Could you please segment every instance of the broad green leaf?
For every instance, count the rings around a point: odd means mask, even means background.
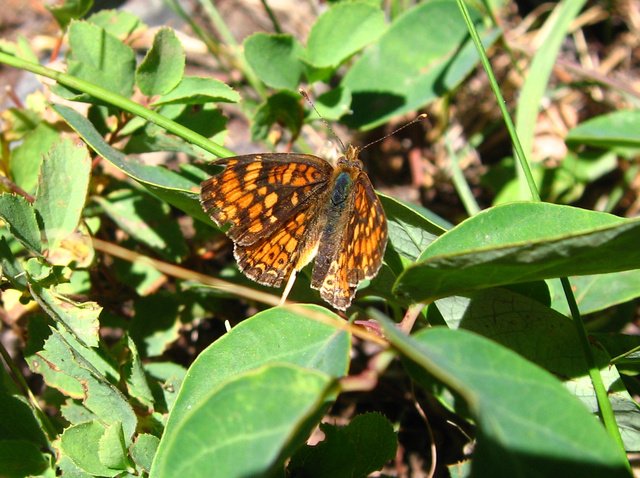
[[[185,65],[185,54],[183,46],[172,30],[166,27],[161,29],[155,34],[152,46],[139,66],[136,71],[136,83],[142,93],[148,96],[163,95],[174,89],[182,79]]]
[[[323,478],[327,477],[338,478],[366,477],[382,468],[386,462],[395,458],[398,444],[397,436],[390,421],[378,413],[369,413],[356,416],[350,423],[343,427],[334,426],[327,423],[321,423],[320,428],[326,438],[315,446],[305,446],[299,449],[292,458],[287,468],[288,473],[292,476],[303,476],[307,478]]]
[[[128,157],[107,143],[87,119],[72,109],[61,105],[52,105],[53,109],[78,132],[85,142],[101,156],[135,180],[144,186],[153,194],[159,198],[173,205],[206,223],[211,223],[199,203],[199,192],[200,185],[189,177],[178,174],[163,167],[152,167]]]
[[[190,367],[187,379],[181,388],[177,402],[172,412],[167,429],[167,434],[173,424],[180,421],[186,412],[197,404],[208,393],[215,387],[241,373],[275,361],[291,363],[302,366],[317,369],[335,377],[343,377],[347,372],[349,361],[350,339],[347,333],[338,331],[333,327],[315,321],[286,309],[277,307],[261,312],[242,322],[203,351]],[[302,307],[334,318],[338,317],[321,306],[310,305]]]
[[[86,408],[79,399],[73,399],[69,398],[61,407],[60,410],[63,417],[73,425],[95,420],[99,422],[99,417]]]
[[[127,98],[131,96],[135,80],[135,57],[132,49],[128,46],[123,44],[119,39],[95,25],[85,22],[74,21],[70,26],[69,33],[70,57],[68,61],[67,73],[95,84]],[[103,103],[88,95],[71,90],[58,84],[51,88],[55,93],[68,99],[92,103]]]
[[[303,69],[300,59],[304,54],[303,46],[291,35],[277,34],[268,34],[260,32],[250,36],[244,41],[244,53],[248,63],[261,80],[270,87],[277,89],[284,89],[296,91],[299,85]]]
[[[589,314],[640,297],[640,270],[630,270],[605,274],[578,276],[569,278],[574,295],[582,315]],[[569,315],[569,309],[564,295],[560,289],[557,289],[553,298],[552,308],[565,315]]]
[[[43,156],[49,153],[55,143],[60,141],[60,134],[47,123],[41,123],[25,137],[23,143],[17,146],[11,153],[10,171],[13,182],[23,189],[27,193],[31,194],[35,193],[38,182],[38,178],[41,164],[43,160]]]
[[[614,112],[592,118],[579,124],[571,130],[570,130],[565,139],[566,143],[571,147],[575,147],[583,145],[588,145],[597,147],[615,149],[619,147],[627,147],[640,148],[640,110],[636,109],[628,109]]]
[[[175,88],[162,96],[153,103],[154,106],[174,104],[203,104],[213,102],[223,102],[236,103],[242,99],[239,94],[229,86],[221,81],[214,78],[189,76],[184,76]]]
[[[215,478],[219,476],[227,478],[255,476],[267,476],[282,467],[292,445],[297,445],[312,430],[319,412],[323,411],[325,399],[332,389],[333,377],[322,372],[288,364],[272,364],[245,372],[222,384],[207,395],[186,414],[173,434],[163,436],[150,476],[154,478],[182,476]]]
[[[347,88],[341,87],[336,87],[322,94],[315,99],[315,105],[321,117],[328,121],[338,121],[342,116],[350,111],[350,107],[352,100],[351,92]]]
[[[513,203],[490,208],[468,219],[433,242],[422,254],[417,263],[411,266],[398,278],[394,291],[414,301],[421,301],[453,295],[463,291],[564,276],[603,273],[640,268],[640,251],[637,247],[637,238],[640,231],[640,221],[623,219],[609,214],[543,203]],[[623,256],[621,250],[627,251]]]
[[[134,189],[125,189],[112,192],[106,196],[97,196],[93,199],[100,204],[109,217],[123,230],[138,241],[160,254],[164,259],[174,262],[180,262],[186,254],[186,245],[179,226],[174,217],[172,217],[170,207],[165,203],[159,201],[145,192]]]
[[[336,67],[349,57],[365,46],[374,41],[384,33],[387,28],[384,12],[377,6],[361,2],[348,2],[335,5],[318,18],[312,27],[307,40],[307,60],[313,65],[319,67]]]
[[[407,358],[454,390],[466,400],[478,426],[477,443],[472,458],[472,476],[521,476],[524,470],[535,470],[535,476],[628,477],[624,454],[618,449],[601,424],[587,411],[583,405],[566,391],[555,377],[512,351],[478,335],[462,330],[453,330],[443,327],[427,328],[410,337],[402,334],[391,321],[376,313],[377,320],[381,322],[386,336],[403,357]]]
[[[34,210],[27,200],[21,196],[6,193],[0,194],[0,217],[6,224],[12,235],[23,245],[32,252],[39,255],[42,251],[41,236]]]
[[[425,105],[450,91],[477,65],[479,58],[474,45],[468,38],[468,32],[455,0],[435,0],[418,4],[393,21],[389,29],[357,59],[345,76],[341,85],[351,90],[353,98],[352,108],[353,113],[342,118],[347,125],[354,128],[369,129],[381,124],[395,116],[412,111]],[[489,32],[479,23],[480,15],[472,9],[471,14],[486,47],[499,35],[497,31]]]
[[[23,440],[8,440],[3,438],[0,442],[0,475],[4,478],[22,478],[30,476],[38,476],[44,473],[49,467],[51,457],[44,455],[34,443]]]
[[[44,234],[48,242],[48,248],[50,252],[58,248],[63,241],[77,229],[84,207],[87,195],[91,170],[91,160],[84,142],[74,144],[70,139],[65,139],[60,143],[56,144],[41,164],[39,182],[34,205],[35,210],[44,227]]]
[[[379,197],[384,208],[388,223],[388,227],[389,239],[396,251],[414,262],[426,248],[431,243],[446,230],[407,206],[398,200],[388,196],[380,194]]]
[[[122,470],[110,468],[101,462],[99,456],[100,441],[106,431],[106,427],[102,424],[96,421],[83,423],[67,428],[63,433],[60,441],[63,452],[80,468],[91,475],[98,476],[114,477],[122,472]]]
[[[505,289],[494,288],[468,293],[456,298],[455,304],[448,299],[434,302],[450,328],[462,328],[487,337],[511,349],[562,379],[568,391],[581,400],[592,413],[598,413],[598,405],[585,358],[582,343],[578,340],[572,320],[537,301]],[[636,450],[640,441],[640,410],[625,388],[620,386],[621,378],[616,368],[610,365],[611,357],[602,347],[592,343],[591,351],[603,380],[616,416],[625,417],[625,421],[618,424],[627,450]]]

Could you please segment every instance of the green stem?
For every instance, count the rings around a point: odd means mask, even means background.
[[[469,216],[472,216],[480,212],[480,208],[465,178],[459,163],[459,159],[462,155],[458,156],[455,151],[451,143],[449,136],[446,136],[445,145],[450,161],[450,167],[453,184],[461,199]]]
[[[50,78],[65,86],[88,94],[123,110],[141,117],[162,127],[168,131],[192,143],[221,158],[235,155],[233,152],[223,147],[186,127],[179,124],[122,96],[83,80],[67,74],[0,52],[0,62]]]
[[[270,6],[268,4],[267,0],[261,0],[261,2],[270,19],[272,22],[274,28],[277,33],[282,33],[282,30],[276,17]]]
[[[611,404],[608,398],[607,392],[601,375],[590,347],[587,333],[576,301],[568,278],[565,277],[560,279],[568,303],[579,340],[583,348],[584,354],[586,359],[590,377],[596,391],[601,416],[605,427],[620,449],[624,452],[624,446]],[[630,471],[630,464],[626,461]],[[604,397],[603,401],[600,397]]]
[[[607,430],[624,454],[624,449],[622,440],[600,372],[597,367],[579,311],[576,301],[567,278],[561,278],[563,289],[569,305],[578,336],[583,348],[589,374],[591,378],[604,425]],[[529,187],[533,201],[541,201],[539,193],[531,172],[527,158],[524,153],[521,143],[492,70],[491,66],[478,34],[472,22],[463,0],[457,0],[457,2],[488,77],[512,140],[521,169],[524,174]],[[567,6],[563,1],[560,5]],[[631,468],[627,460],[627,467]]]

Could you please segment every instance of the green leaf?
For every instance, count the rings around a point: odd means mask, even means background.
[[[135,313],[129,331],[143,357],[155,357],[161,355],[169,345],[179,338],[179,309],[180,301],[178,296],[162,291],[139,299],[134,303]]]
[[[126,470],[128,465],[127,454],[123,432],[122,421],[117,421],[105,430],[99,441],[99,446],[98,453],[100,462],[110,469],[122,470]]]
[[[499,285],[533,281],[548,278],[603,273],[640,268],[640,250],[636,247],[640,221],[623,219],[609,214],[550,204],[522,202],[497,206],[484,211],[465,221],[433,242],[421,255],[418,262],[405,270],[394,287],[394,293],[405,295],[415,302],[452,295],[460,292]],[[627,251],[623,256],[618,252],[622,250]]]
[[[167,431],[173,422],[179,421],[184,414],[215,387],[241,373],[275,361],[291,363],[310,368],[316,368],[335,377],[341,377],[346,374],[349,362],[350,338],[345,332],[337,332],[335,328],[315,321],[285,309],[278,307],[261,312],[242,322],[202,352],[189,369],[188,378],[182,386],[176,405],[169,420]],[[319,306],[309,305],[302,307],[337,319],[336,315]]]
[[[242,99],[239,94],[229,86],[221,81],[214,78],[189,76],[184,76],[175,88],[155,101],[152,106],[175,104],[203,104],[213,102],[219,102],[236,103]]]
[[[135,463],[148,473],[150,471],[155,454],[159,443],[159,439],[153,435],[145,434],[140,434],[130,449],[131,456]]]
[[[136,398],[144,405],[151,409],[154,402],[154,398],[148,384],[146,375],[144,371],[140,356],[135,342],[127,334],[126,339],[126,345],[130,352],[130,358],[123,364],[123,374],[126,382],[129,395]]]
[[[144,25],[139,18],[130,12],[121,10],[101,10],[87,18],[88,22],[96,25],[118,38],[125,39],[129,37],[134,31],[146,29]]]
[[[336,67],[349,57],[381,36],[387,29],[384,12],[377,6],[361,2],[347,2],[335,5],[320,16],[312,27],[307,40],[307,60],[316,67]]]
[[[10,171],[13,181],[26,192],[30,194],[34,193],[37,187],[40,168],[44,155],[48,154],[56,142],[60,142],[60,134],[47,123],[40,123],[35,129],[26,136],[22,144],[18,145],[11,153]]]
[[[78,303],[60,295],[56,294],[54,290],[48,290],[33,282],[30,286],[33,297],[47,314],[63,325],[66,330],[73,332],[74,336],[86,346],[91,347],[96,347],[99,342],[99,316],[103,309],[95,302],[90,302]]]
[[[45,6],[52,14],[60,26],[63,31],[73,19],[77,20],[81,18],[89,12],[93,5],[93,0],[67,0],[58,6],[53,7],[45,4]]]
[[[595,414],[599,411],[598,405],[581,342],[577,338],[573,321],[537,301],[505,289],[494,288],[468,293],[455,298],[455,302],[450,298],[434,302],[450,328],[463,328],[484,336],[513,350],[525,358],[564,380],[566,389],[583,402],[585,406]],[[611,356],[597,344],[591,344],[591,352],[609,395],[616,417],[626,417],[624,422],[618,421],[626,449],[635,450],[640,442],[640,410],[625,388],[619,386],[621,379],[617,369],[610,365]]]
[[[105,378],[97,368],[93,365],[90,350],[85,348],[79,343],[73,343],[72,337],[61,333],[53,329],[44,344],[43,350],[37,353],[37,358],[42,359],[31,366],[40,374],[40,368],[56,368],[43,374],[49,385],[60,389],[63,393],[72,397],[82,399],[85,407],[99,418],[101,422],[107,426],[119,420],[123,423],[125,437],[128,441],[135,430],[137,423],[136,417],[130,405],[120,391]],[[59,377],[54,377],[51,373],[55,373]],[[57,378],[57,382],[50,381]]]
[[[202,352],[190,368],[187,377],[180,390],[179,395],[168,421],[163,440],[167,440],[176,433],[186,414],[204,400],[207,395],[215,388],[245,372],[275,361],[288,363],[319,370],[334,377],[342,377],[347,373],[349,362],[350,336],[344,332],[339,332],[333,327],[315,321],[286,309],[277,307],[260,313],[242,322]],[[332,318],[338,317],[323,307],[309,305],[303,307],[316,313],[320,313]]]
[[[298,450],[289,463],[287,471],[292,476],[303,476],[307,478],[322,478],[326,477],[339,478],[348,478],[365,477],[382,468],[388,460],[395,459],[398,441],[392,425],[384,416],[377,413],[369,413],[362,415],[358,415],[347,425],[343,427],[334,426],[327,423],[320,423],[320,429],[325,435],[325,440],[314,446],[305,446]]]
[[[123,470],[113,469],[108,467],[102,463],[99,457],[100,443],[103,436],[107,430],[105,426],[96,421],[91,421],[67,428],[63,433],[60,441],[62,449],[67,456],[80,468],[91,475],[112,477],[118,475]]]
[[[350,111],[350,107],[352,100],[351,92],[347,88],[341,87],[336,87],[319,96],[315,100],[315,105],[321,117],[328,121],[336,121]]]
[[[408,207],[400,201],[391,197],[380,194],[379,197],[384,208],[388,223],[388,227],[389,239],[396,251],[414,262],[426,248],[430,244],[439,236],[443,234],[446,230],[423,216],[417,211]]]
[[[202,106],[180,105],[179,104],[166,106],[160,109],[159,113],[166,117],[175,121],[197,133],[216,141],[222,142],[226,133],[226,128],[227,117],[214,105],[209,103]],[[198,155],[206,159],[214,158],[211,154],[189,143],[177,136],[170,134],[163,128],[152,122],[145,124],[143,128],[137,129],[131,136],[124,150],[125,153],[141,153],[157,151],[170,152],[181,152],[191,156]]]
[[[640,270],[631,270],[605,274],[578,276],[569,278],[575,298],[583,315],[597,312],[609,307],[629,301],[640,296]],[[569,315],[568,306],[564,295],[559,288],[553,296],[553,308],[564,315]]]
[[[44,227],[44,234],[48,242],[48,247],[50,252],[58,248],[61,242],[77,229],[85,203],[87,195],[91,170],[91,159],[84,143],[74,144],[70,139],[65,139],[60,143],[56,144],[41,164],[38,188],[34,205],[35,210]]]
[[[254,476],[267,476],[282,466],[289,450],[289,445],[308,435],[316,422],[310,418],[317,417],[333,384],[333,378],[325,373],[292,365],[274,364],[241,374],[219,386],[189,411],[173,434],[163,436],[157,457],[150,475],[153,478],[182,476],[214,478],[218,476],[228,478]]]
[[[26,400],[18,395],[11,394],[1,389],[0,394],[0,410],[4,411],[0,415],[0,443],[4,440],[14,440],[27,441],[35,445],[40,448],[45,448],[49,446],[49,442],[35,413]],[[0,476],[4,476],[1,472]]]
[[[206,223],[211,223],[199,203],[199,182],[195,181],[189,176],[184,176],[163,167],[148,166],[128,157],[107,143],[87,119],[72,109],[61,105],[52,105],[53,109],[78,132],[87,144],[105,159],[147,188],[155,196],[173,205]]]
[[[48,469],[51,458],[44,455],[34,443],[23,440],[10,440],[2,439],[0,442],[0,475],[4,478],[22,478],[30,476],[37,476],[42,474]],[[50,472],[55,473],[51,469]]]
[[[42,249],[41,236],[34,210],[27,200],[21,196],[5,193],[0,194],[0,216],[5,222],[12,235],[22,244],[33,253],[40,255]]]
[[[343,121],[352,128],[370,129],[385,122],[392,117],[412,111],[425,105],[450,91],[477,65],[479,58],[473,43],[468,40],[468,32],[455,1],[447,0],[435,0],[421,3],[398,17],[382,37],[359,57],[344,77],[341,85],[351,90],[353,97],[352,114],[344,117]],[[498,36],[498,31],[489,31],[480,24],[480,15],[472,9],[471,16],[485,45],[490,45]]]
[[[143,94],[150,96],[166,94],[178,85],[183,75],[185,64],[185,54],[183,46],[172,30],[166,27],[158,30],[154,37],[152,46],[139,66],[136,71],[136,83]]]
[[[246,38],[244,42],[244,53],[248,63],[261,80],[270,87],[277,89],[285,89],[297,91],[303,69],[300,59],[304,54],[304,50],[300,43],[291,35],[277,34],[268,34],[260,32]]]
[[[301,107],[299,101],[299,95],[286,91],[282,91],[271,96],[257,109],[251,129],[252,141],[260,141],[266,139],[270,129],[274,124],[280,123],[290,131],[295,138],[298,134],[302,125],[302,120]]]
[[[144,364],[144,369],[150,378],[148,383],[152,384],[152,391],[154,394],[155,405],[154,410],[166,413],[172,409],[187,372],[185,368],[177,364],[169,362],[154,362]]]
[[[472,458],[472,476],[520,476],[524,470],[535,470],[536,475],[548,477],[562,476],[601,477],[629,477],[623,455],[601,425],[580,402],[570,395],[553,376],[512,351],[470,332],[439,327],[424,329],[411,337],[403,335],[394,324],[379,313],[373,312],[382,325],[386,336],[399,352],[461,395],[467,402],[478,426],[477,443]]]
[[[69,31],[69,41],[71,57],[68,61],[67,73],[71,75],[90,82],[127,98],[132,94],[135,81],[135,57],[132,49],[128,46],[123,44],[119,39],[97,26],[86,22],[75,21],[71,25]],[[102,102],[86,94],[80,93],[57,84],[51,89],[57,94],[67,99],[92,103],[102,104]]]
[[[583,145],[587,145],[604,148],[617,148],[622,146],[636,148],[640,147],[640,110],[634,109],[617,111],[592,118],[579,124],[569,131],[565,139],[568,146],[574,148]]]
[[[167,260],[179,263],[186,254],[186,245],[180,227],[173,217],[169,206],[144,192],[133,189],[124,189],[113,192],[106,196],[96,196],[94,199],[114,221],[123,230],[138,241],[155,251]]]

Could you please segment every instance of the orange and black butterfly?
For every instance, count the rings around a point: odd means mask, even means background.
[[[289,280],[284,296],[288,293],[296,273],[315,257],[311,286],[319,290],[322,298],[337,309],[344,310],[350,306],[359,283],[376,275],[381,267],[387,242],[387,223],[384,211],[358,156],[359,150],[350,145],[345,155],[339,158],[335,169],[328,161],[312,155],[289,153],[253,154],[228,158],[215,163],[226,166],[225,170],[202,183],[201,202],[204,209],[219,226],[231,223],[227,235],[234,243],[234,254],[240,269],[247,277],[263,285],[278,287]]]

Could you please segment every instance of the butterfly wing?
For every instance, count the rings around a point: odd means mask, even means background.
[[[258,240],[268,236],[300,212],[312,206],[313,200],[323,191],[330,178],[334,168],[327,162],[312,155],[271,153],[240,156],[226,159],[218,163],[227,166],[224,171],[202,182],[201,203],[204,209],[218,225],[232,224],[226,234],[237,244],[243,246],[254,244]]]
[[[346,209],[339,221],[343,226],[334,229],[343,233],[333,241],[322,238],[319,245],[318,257],[312,275],[312,287],[318,289],[322,298],[338,309],[345,310],[351,303],[358,285],[361,281],[375,277],[381,266],[388,239],[386,215],[370,181],[364,172],[360,171],[355,177],[350,208]]]
[[[279,287],[294,269],[298,270],[309,262],[317,250],[317,221],[327,184],[334,169],[329,163],[317,157],[309,155],[271,153],[240,156],[227,159],[217,163],[228,166],[224,171],[202,183],[201,203],[204,209],[218,225],[231,224],[227,234],[234,242],[234,255],[242,272],[249,278],[263,285]]]

